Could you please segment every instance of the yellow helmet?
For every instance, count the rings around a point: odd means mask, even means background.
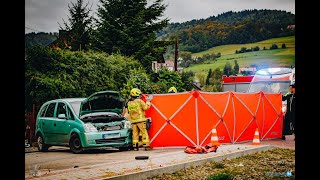
[[[130,95],[134,97],[137,97],[141,95],[142,94],[140,89],[136,88],[134,88],[130,91]]]
[[[174,87],[170,87],[168,91],[168,93],[177,93],[177,89]]]

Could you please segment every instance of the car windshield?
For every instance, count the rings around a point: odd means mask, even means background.
[[[249,86],[248,92],[251,93],[262,91],[266,93],[277,93],[281,92],[284,94],[288,92],[288,88],[290,84],[290,81],[262,81],[258,82],[255,82],[251,83],[250,88]]]
[[[70,102],[71,105],[77,117],[78,116],[79,118],[79,114],[81,103],[81,101],[76,101],[74,102]]]

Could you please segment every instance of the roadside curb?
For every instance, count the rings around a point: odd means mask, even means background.
[[[188,168],[192,166],[198,166],[207,162],[214,161],[218,162],[227,159],[231,159],[243,156],[260,152],[271,150],[276,148],[278,147],[270,146],[262,146],[260,147],[254,147],[249,149],[236,151],[234,152],[229,153],[203,159],[188,162],[184,163],[177,164],[164,167],[156,168],[149,170],[132,173],[128,174],[115,176],[108,178],[104,178],[102,179],[121,180],[138,180],[145,179],[149,177],[153,177],[159,175],[167,173],[172,173],[178,171],[182,169]]]

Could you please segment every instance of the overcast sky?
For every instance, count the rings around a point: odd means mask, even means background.
[[[228,11],[240,11],[248,9],[260,9],[283,10],[295,14],[295,0],[164,0],[163,2],[168,5],[163,16],[169,18],[171,22],[183,22],[195,19],[207,18],[211,16],[221,14]],[[71,2],[76,2],[76,0],[25,0],[25,33],[34,32],[58,32],[59,27],[58,23],[62,24],[63,20],[61,19],[67,20],[67,16],[69,16],[68,5]],[[100,0],[85,0],[83,1],[92,4],[93,13],[94,13]]]

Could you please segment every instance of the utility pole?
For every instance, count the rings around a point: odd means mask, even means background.
[[[176,37],[175,48],[175,53],[174,66],[174,70],[177,71],[177,67],[178,55],[178,37]]]

